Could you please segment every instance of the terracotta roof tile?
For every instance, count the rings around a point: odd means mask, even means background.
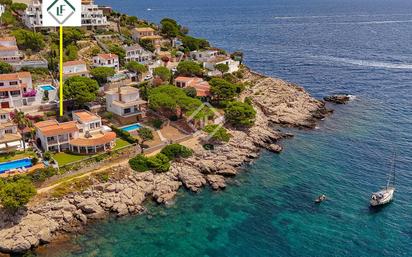
[[[22,78],[31,78],[31,73],[29,72],[20,72],[16,73],[12,73],[4,74],[0,74],[0,81],[18,80]]]
[[[135,31],[140,32],[154,32],[155,30],[153,28],[149,27],[144,27],[140,28],[135,28]]]
[[[78,112],[73,112],[73,115],[77,115],[75,116],[79,117],[80,121],[84,122],[88,122],[96,120],[100,120],[100,117],[90,112],[86,111],[76,111]]]
[[[104,59],[115,59],[119,57],[115,54],[109,53],[111,54],[99,54],[98,57]]]
[[[105,144],[110,142],[116,139],[116,134],[113,132],[107,132],[103,134],[101,136],[90,138],[77,138],[70,141],[70,144],[76,146],[85,146],[83,147],[92,146],[96,146]]]
[[[35,128],[42,132],[45,136],[54,136],[69,133],[78,131],[77,122],[73,121],[71,121],[63,123],[59,123],[55,120],[53,121],[47,121],[39,122],[34,124]]]
[[[82,64],[86,65],[86,63],[84,61],[80,60],[77,60],[73,61],[69,61],[64,63],[63,65],[64,67],[78,65],[84,65]]]

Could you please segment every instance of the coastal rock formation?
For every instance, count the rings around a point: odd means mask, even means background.
[[[337,104],[345,104],[349,102],[350,100],[350,96],[348,95],[334,95],[332,96],[323,97],[325,101],[330,102]]]
[[[207,177],[206,177],[208,182],[214,190],[223,189],[226,187],[225,178],[223,176],[217,175],[207,175]]]
[[[228,129],[233,136],[227,144],[217,145],[214,150],[196,149],[192,157],[172,164],[170,170],[165,173],[156,173],[152,172],[138,173],[132,171],[127,165],[111,168],[108,173],[123,175],[111,177],[109,181],[104,183],[96,181],[90,188],[81,192],[75,192],[58,199],[50,199],[46,201],[36,201],[25,210],[13,215],[0,210],[0,252],[24,252],[43,243],[47,243],[60,234],[81,229],[92,220],[100,219],[110,215],[121,216],[141,213],[146,210],[143,206],[145,199],[153,198],[157,203],[170,204],[182,186],[194,192],[199,192],[207,183],[215,190],[226,188],[226,177],[233,177],[240,172],[239,168],[257,158],[262,148],[275,152],[280,152],[283,148],[278,145],[278,141],[291,136],[280,131],[281,125],[302,128],[313,128],[318,119],[325,117],[328,113],[324,103],[313,98],[300,87],[278,79],[268,78],[252,72],[246,72],[243,82],[252,85],[243,92],[241,98],[249,98],[257,111],[255,126],[245,130]]]

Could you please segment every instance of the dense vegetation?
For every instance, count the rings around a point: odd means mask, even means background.
[[[36,190],[34,186],[30,180],[23,178],[18,178],[14,180],[10,180],[6,182],[0,180],[0,202],[5,208],[13,211],[26,205],[32,197],[36,195]]]
[[[152,130],[146,127],[143,127],[138,130],[138,134],[141,139],[141,143],[143,146],[144,142],[145,142],[149,140],[153,140],[154,137],[153,134]]]
[[[165,67],[159,66],[161,67],[156,67],[153,71],[153,75],[160,78],[163,82],[169,82],[171,80],[172,74],[170,70]]]
[[[225,101],[232,101],[235,97],[239,95],[244,88],[245,87],[241,84],[235,84],[228,81],[222,78],[214,78],[209,81],[210,86],[211,84],[211,89],[210,91],[214,100],[218,102]]]
[[[216,124],[212,124],[204,127],[203,130],[204,132],[208,133],[209,136],[212,141],[219,142],[227,142],[230,140],[231,134],[223,127]]]
[[[95,100],[97,96],[99,88],[97,81],[90,78],[78,76],[75,76],[70,78],[65,81],[63,91],[65,99],[70,99],[75,101],[77,105],[81,106],[88,102],[91,102]]]
[[[184,114],[189,117],[193,114],[194,115],[193,119],[199,120],[213,116],[213,112],[209,108],[205,106],[200,110],[198,109],[204,105],[200,100],[187,96],[184,90],[171,85],[164,85],[149,90],[149,107],[154,110],[158,111],[157,110],[171,113],[172,115],[176,115],[181,117]]]
[[[150,170],[152,170],[156,172],[165,172],[169,170],[170,166],[170,162],[169,158],[165,155],[161,153],[158,154],[154,156],[148,157],[147,157],[141,154],[137,155],[137,156],[129,160],[129,164],[132,169],[139,172],[144,172]]]
[[[138,172],[144,172],[150,170],[157,172],[165,172],[169,170],[170,166],[170,161],[182,158],[189,158],[192,154],[192,150],[182,145],[178,144],[171,144],[162,149],[161,153],[159,153],[153,156],[147,157],[142,154],[140,154],[129,160],[129,164],[132,169]]]
[[[18,29],[12,32],[12,35],[16,37],[16,41],[19,48],[25,50],[29,50],[37,52],[43,49],[45,46],[44,36],[40,33],[35,32],[28,30],[22,29]]]
[[[189,77],[198,76],[202,76],[203,72],[203,69],[201,65],[196,62],[192,61],[182,61],[178,64],[177,68],[177,72],[179,75],[186,76],[191,76]]]
[[[111,129],[116,133],[117,137],[118,137],[132,144],[136,143],[139,141],[135,138],[128,132],[116,127],[117,126],[111,126]]]
[[[93,77],[94,79],[98,81],[100,85],[104,83],[106,83],[108,78],[114,76],[116,72],[115,72],[114,68],[108,67],[97,67],[92,69],[91,69],[90,73]]]
[[[255,120],[256,112],[251,104],[237,101],[236,101],[229,103],[225,110],[225,120],[231,125],[235,127],[249,127],[253,125]]]
[[[3,62],[0,61],[0,74],[4,74],[11,73],[13,70],[12,66],[10,64]]]
[[[174,160],[182,158],[187,158],[191,156],[192,156],[193,152],[192,150],[182,145],[178,144],[170,144],[161,150],[161,153],[167,156],[170,160]]]
[[[148,71],[147,67],[146,66],[135,61],[131,61],[126,64],[126,69],[130,70],[129,71],[137,73],[139,75],[140,75]]]

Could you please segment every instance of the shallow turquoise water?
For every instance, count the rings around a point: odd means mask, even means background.
[[[105,0],[100,2],[112,5],[119,10],[155,21],[167,16],[175,18],[191,28],[193,34],[210,39],[215,44],[229,50],[241,49],[245,52],[246,63],[254,69],[269,75],[278,76],[300,84],[317,97],[340,92],[347,92],[357,96],[349,105],[333,106],[335,112],[333,116],[321,122],[315,131],[294,131],[296,138],[282,142],[286,150],[280,155],[264,152],[259,160],[245,168],[245,172],[231,181],[229,187],[224,192],[213,192],[207,189],[198,194],[191,194],[182,190],[174,205],[168,208],[152,205],[148,215],[106,221],[91,227],[86,234],[74,238],[72,247],[59,250],[53,247],[40,256],[314,256],[412,256],[412,68],[410,45],[412,38],[412,2],[405,0],[386,1],[382,0],[312,0],[272,0],[228,0],[168,1],[164,0],[120,1]],[[383,209],[373,210],[368,208],[369,194],[385,184],[390,159],[394,149],[398,152],[397,171],[397,189],[395,201]],[[313,205],[313,198],[324,192],[330,199],[319,206]]]

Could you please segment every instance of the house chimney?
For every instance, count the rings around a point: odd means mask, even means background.
[[[119,102],[122,102],[121,90],[121,86],[119,84],[118,88],[119,100]]]

